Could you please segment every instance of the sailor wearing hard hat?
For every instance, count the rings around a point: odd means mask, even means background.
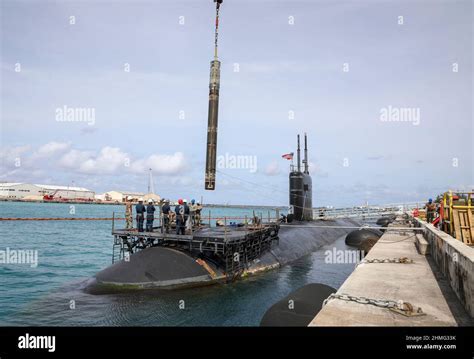
[[[155,208],[153,204],[153,200],[151,198],[148,200],[148,204],[146,208],[147,217],[146,218],[146,231],[149,232],[153,232],[153,225]]]
[[[169,233],[170,222],[171,208],[168,199],[164,199],[163,202],[164,203],[161,209],[161,212],[163,216],[163,220],[162,233],[164,228],[165,230],[166,231],[164,232]]]
[[[144,230],[143,225],[144,219],[144,215],[146,211],[146,209],[144,205],[143,204],[143,198],[139,198],[138,203],[135,208],[136,212],[136,218],[138,230],[138,232],[143,232]]]

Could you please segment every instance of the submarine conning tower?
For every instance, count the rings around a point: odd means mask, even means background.
[[[296,168],[292,163],[289,177],[289,204],[293,207],[294,219],[301,221],[309,221],[313,219],[312,200],[312,179],[309,173],[308,164],[307,141],[307,136],[305,132],[304,139],[304,157],[303,161],[304,169],[302,172],[300,156],[300,136],[297,134],[297,163]]]

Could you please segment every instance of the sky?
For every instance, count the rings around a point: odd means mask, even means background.
[[[296,151],[296,135],[307,133],[314,206],[345,206],[423,201],[449,189],[468,190],[474,189],[473,108],[473,1],[363,1],[225,0],[220,10],[219,57],[221,63],[218,146],[218,172],[215,192],[203,190],[207,127],[209,64],[213,58],[215,6],[211,0],[103,1],[1,1],[1,90],[0,181],[82,186],[100,193],[111,190],[148,191],[148,169],[152,168],[155,193],[168,198],[204,198],[205,203],[288,205],[288,174],[290,162],[280,156]]]

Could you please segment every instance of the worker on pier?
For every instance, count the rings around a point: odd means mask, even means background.
[[[148,204],[146,208],[146,231],[149,232],[153,232],[153,225],[155,208],[153,204],[153,200],[149,198],[148,203]]]
[[[133,213],[132,202],[132,198],[131,196],[127,196],[126,201],[125,217],[126,219],[126,229],[132,229],[133,227]]]
[[[165,199],[161,210],[162,212],[163,218],[162,233],[164,228],[165,232],[165,233],[169,233],[171,212],[171,208],[169,202],[169,200]]]
[[[429,198],[428,203],[426,203],[424,207],[426,210],[427,216],[426,218],[428,223],[432,223],[433,222],[436,210],[436,205],[431,198]]]
[[[135,208],[136,212],[136,218],[138,230],[138,232],[143,232],[144,230],[143,226],[144,220],[144,215],[146,211],[146,207],[143,204],[143,198],[139,198],[138,203]]]
[[[186,224],[185,215],[185,210],[184,203],[182,199],[178,199],[178,204],[175,208],[176,218],[176,234],[180,235],[181,234],[185,235],[185,222]]]

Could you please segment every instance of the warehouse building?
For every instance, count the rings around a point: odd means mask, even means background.
[[[86,201],[94,200],[95,193],[85,188],[79,187],[48,185],[21,183],[0,183],[0,198],[9,199],[28,199],[35,200],[42,199],[45,195],[51,200],[88,200]]]
[[[88,189],[82,187],[64,186],[51,185],[47,185],[35,184],[41,189],[40,193],[43,195],[48,195],[53,197],[53,200],[59,200],[63,199],[70,200],[82,200],[93,201],[95,196],[95,192]]]
[[[106,201],[111,201],[119,203],[123,203],[128,196],[132,197],[133,201],[137,201],[139,197],[140,198],[144,196],[144,193],[140,192],[119,191],[110,191],[104,193],[104,197]]]
[[[22,199],[26,197],[32,197],[36,196],[39,197],[41,188],[40,188],[33,184],[19,183],[0,183],[0,198],[17,199]]]

